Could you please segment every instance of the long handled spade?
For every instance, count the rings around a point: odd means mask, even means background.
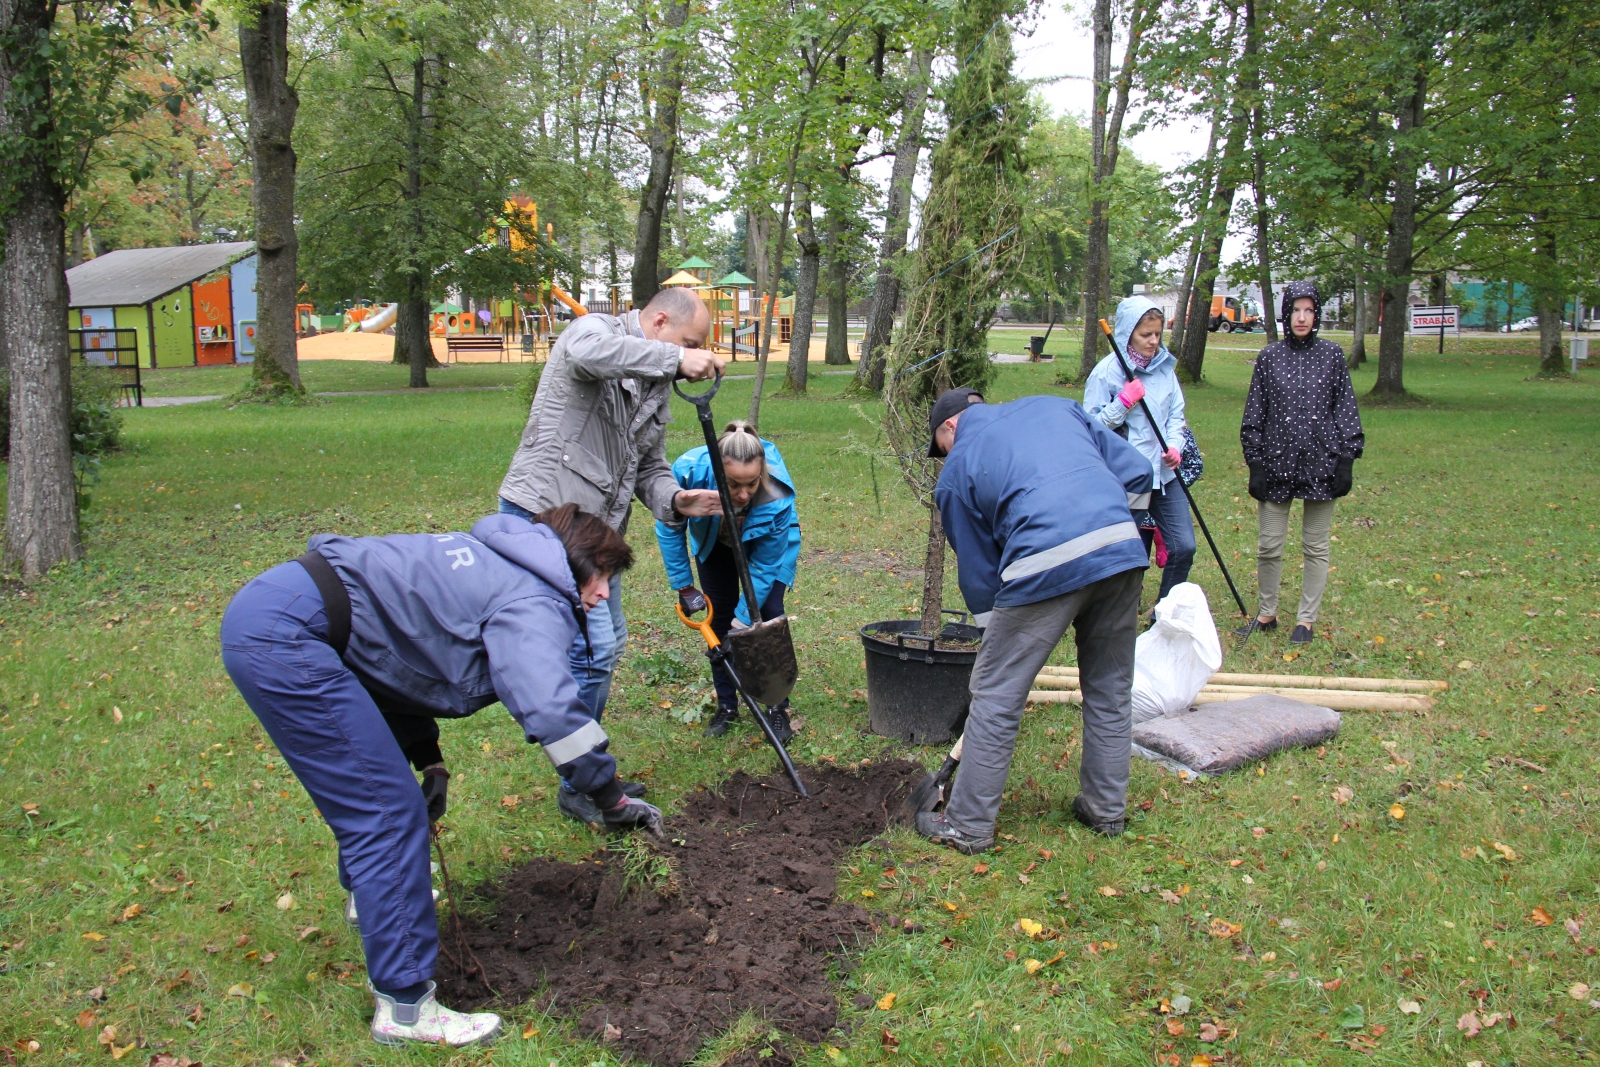
[[[1181,478],[1174,478],[1185,497],[1197,523],[1202,531],[1242,615],[1248,618],[1249,613],[1195,500]],[[1109,323],[1102,318],[1099,323],[1108,340],[1111,349],[1128,381],[1134,381],[1134,375],[1123,353],[1118,346]],[[1168,445],[1145,400],[1141,397],[1138,403],[1152,429],[1163,452],[1167,451]]]
[[[801,797],[810,796],[782,742],[778,739],[766,711],[788,697],[798,677],[798,666],[786,615],[763,621],[741,541],[736,529],[732,529],[729,540],[752,625],[729,634],[726,643],[718,639],[711,628],[712,610],[708,600],[705,620],[696,623],[677,606],[678,617],[686,626],[699,631],[707,643],[707,658],[723,665],[768,742],[772,745]],[[710,403],[723,381],[720,372],[708,392],[696,395],[686,394],[674,383],[676,394],[695,407],[704,436],[723,513],[722,522],[733,523],[735,514],[718,443]]]
[[[947,799],[948,786],[961,760],[963,735],[956,741],[939,770],[924,777],[897,810],[895,816],[896,821],[910,823],[918,813],[933,810]]]

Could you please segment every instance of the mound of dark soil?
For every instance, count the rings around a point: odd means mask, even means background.
[[[883,833],[896,806],[926,771],[915,763],[899,761],[865,767],[857,773],[830,767],[802,770],[813,799],[800,801],[787,779],[735,775],[717,792],[698,794],[667,824],[667,837],[684,842],[661,847],[676,869],[668,893],[629,883],[620,853],[604,852],[578,865],[536,860],[478,891],[493,902],[491,919],[464,922],[465,938],[486,973],[465,976],[452,958],[453,931],[446,927],[437,977],[445,1000],[460,1009],[545,995],[549,1007],[579,1015],[581,1029],[637,1059],[674,1067],[691,1059],[703,1044],[748,1009],[805,1042],[820,1042],[836,1023],[836,1002],[824,967],[830,955],[854,952],[880,930],[863,908],[835,900],[835,868],[845,851]]]

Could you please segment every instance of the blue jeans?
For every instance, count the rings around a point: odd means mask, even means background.
[[[402,990],[433,978],[438,947],[437,919],[431,891],[428,818],[422,792],[390,728],[367,691],[327,641],[327,622],[322,598],[304,567],[292,561],[272,568],[243,587],[226,610],[221,629],[222,658],[230,676],[331,829],[339,846],[341,883],[355,895],[369,978],[381,992]]]
[[[625,649],[627,630],[622,604],[622,578],[620,574],[611,576],[608,599],[588,612],[587,642],[583,633],[579,633],[569,651],[569,661],[583,701],[596,721],[601,720],[610,693],[615,669]],[[534,515],[519,505],[501,498],[498,502],[499,513],[519,516],[533,522]],[[563,779],[563,789],[572,792]]]
[[[1162,573],[1158,599],[1164,598],[1174,586],[1187,581],[1197,549],[1197,543],[1188,501],[1175,477],[1164,488],[1153,492],[1150,499],[1149,510],[1162,534],[1168,553],[1168,562]]]

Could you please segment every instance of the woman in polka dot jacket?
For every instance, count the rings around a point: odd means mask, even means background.
[[[1329,569],[1329,541],[1335,500],[1351,491],[1354,461],[1363,454],[1364,438],[1357,403],[1342,348],[1319,337],[1321,297],[1312,281],[1289,283],[1282,295],[1283,339],[1264,347],[1256,362],[1239,435],[1249,472],[1249,494],[1259,501],[1258,616],[1235,633],[1240,636],[1276,629],[1279,583],[1292,500],[1303,500],[1302,538],[1303,568],[1302,592],[1291,643],[1311,642]]]

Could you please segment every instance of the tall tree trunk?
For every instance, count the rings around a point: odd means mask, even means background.
[[[57,6],[49,0],[0,0],[0,31],[6,47],[0,48],[0,136],[21,149],[7,161],[14,198],[4,219],[5,245],[0,267],[0,304],[6,311],[0,341],[9,370],[10,424],[5,559],[28,583],[42,577],[57,563],[82,557],[70,429],[70,360],[67,341],[68,296],[64,260],[66,192],[58,184],[48,62],[40,45],[49,40]]]
[[[649,85],[642,86],[641,95],[649,109],[646,133],[650,161],[638,211],[632,273],[632,298],[635,306],[641,308],[658,292],[662,225],[674,169],[678,137],[678,111],[683,79],[683,50],[672,44],[662,49],[657,65],[657,76],[653,94]],[[668,31],[679,31],[686,23],[689,0],[672,0],[665,9],[664,24]]]
[[[420,54],[413,64],[413,86],[407,125],[406,165],[402,195],[410,245],[406,259],[410,268],[404,278],[404,290],[397,309],[395,332],[395,360],[410,365],[409,388],[428,388],[427,369],[434,362],[428,328],[427,284],[432,271],[419,260],[427,243],[426,215],[423,200],[423,176],[430,134],[428,87],[429,59]]]
[[[1091,214],[1085,270],[1085,333],[1079,378],[1086,378],[1100,358],[1099,347],[1103,334],[1098,325],[1103,302],[1109,311],[1110,289],[1109,217],[1109,183],[1114,176],[1120,147],[1120,135],[1132,88],[1132,80],[1148,12],[1145,0],[1134,0],[1129,9],[1129,37],[1117,78],[1115,105],[1110,104],[1111,89],[1110,68],[1113,32],[1110,0],[1095,0],[1093,19],[1095,96],[1093,105],[1091,154],[1092,170]]]
[[[848,237],[841,210],[835,208],[829,215],[828,320],[828,328],[825,353],[825,365],[849,366],[851,362],[848,347],[848,318],[850,265],[847,253]]]
[[[1359,266],[1354,289],[1353,341],[1347,360],[1348,367],[1353,370],[1367,361],[1365,338],[1367,299],[1367,289],[1364,264],[1366,243],[1364,237],[1358,237],[1356,248]]]
[[[809,350],[820,271],[821,245],[815,233],[809,185],[802,185],[800,197],[795,210],[797,243],[799,247],[799,276],[795,297],[787,371],[787,388],[790,392],[803,394],[808,386]]]
[[[885,206],[884,230],[880,240],[877,272],[861,349],[862,356],[853,385],[878,394],[883,388],[885,362],[900,294],[900,278],[895,269],[897,259],[905,247],[909,230],[912,187],[920,152],[923,126],[933,55],[932,51],[919,51],[914,57],[901,109],[902,119]]]
[[[1394,190],[1389,223],[1382,294],[1382,321],[1380,326],[1378,373],[1372,394],[1381,397],[1398,398],[1404,395],[1403,368],[1408,317],[1408,299],[1413,270],[1419,159],[1413,135],[1423,124],[1427,75],[1418,69],[1411,94],[1400,102],[1397,111]]]
[[[762,297],[759,320],[763,324],[758,331],[762,336],[748,420],[758,432],[760,408],[772,343],[773,323],[782,271],[783,256],[786,244],[796,182],[796,170],[809,119],[801,117],[789,152],[784,184],[782,208],[772,239],[771,264],[768,273],[768,285]]]
[[[1536,303],[1540,351],[1539,376],[1562,375],[1566,373],[1562,334],[1566,295],[1553,282],[1559,275],[1556,239],[1553,226],[1548,220],[1536,217],[1535,226],[1538,233],[1537,259],[1541,261],[1540,280],[1536,289]]]
[[[1220,99],[1214,110],[1202,172],[1200,192],[1196,200],[1196,216],[1185,267],[1177,297],[1170,341],[1172,351],[1181,353],[1187,326],[1189,305],[1196,275],[1197,263],[1205,237],[1206,223],[1210,215],[1212,194],[1215,184],[1219,133],[1224,122]]]
[[[936,506],[929,508],[929,527],[925,554],[921,612],[919,630],[923,635],[936,636],[942,629],[942,597],[944,581],[944,563],[946,539],[939,510]]]
[[[1244,146],[1245,121],[1235,108],[1222,158],[1218,167],[1217,188],[1213,197],[1211,217],[1206,224],[1206,235],[1196,267],[1195,279],[1189,302],[1182,349],[1177,356],[1180,369],[1188,381],[1196,383],[1202,380],[1205,351],[1209,336],[1209,320],[1216,279],[1239,182],[1238,177]]]
[[[299,100],[288,78],[286,2],[254,3],[239,26],[241,68],[246,91],[252,178],[251,195],[258,255],[257,278],[258,316],[253,381],[257,391],[264,394],[302,393],[297,358],[297,237],[295,227],[295,189],[296,155],[291,142]]]
[[[1266,189],[1266,176],[1259,48],[1261,31],[1257,21],[1256,0],[1245,0],[1246,21],[1245,62],[1240,74],[1241,88],[1248,94],[1252,166],[1252,183],[1255,205],[1255,235],[1258,282],[1262,296],[1263,323],[1268,343],[1278,340],[1277,323],[1273,312],[1274,298],[1272,282]]]
[[[433,354],[429,329],[429,304],[424,291],[411,290],[399,304],[395,326],[396,350],[403,350],[404,360],[410,367],[408,384],[410,388],[428,388],[427,369],[430,365],[437,366],[438,362]]]

